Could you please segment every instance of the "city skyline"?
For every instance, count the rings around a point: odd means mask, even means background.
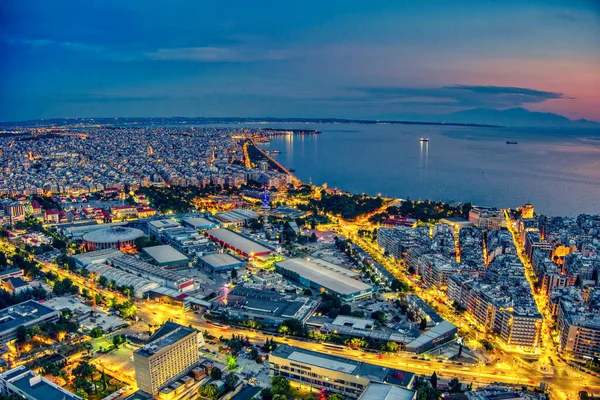
[[[36,1],[3,4],[3,23],[0,29],[0,50],[3,54],[0,120],[8,121],[60,117],[184,116],[297,117],[329,117],[379,119],[425,119],[473,108],[503,109],[521,107],[529,110],[555,113],[574,119],[600,120],[600,79],[594,66],[600,64],[600,9],[595,1],[539,1],[491,3],[465,1],[453,4],[392,2],[375,7],[356,2],[318,4],[246,4],[242,1],[229,7],[186,2],[153,4],[104,2],[99,5],[70,2],[50,5]]]

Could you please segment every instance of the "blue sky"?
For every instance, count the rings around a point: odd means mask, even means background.
[[[600,119],[600,1],[352,1],[192,1],[82,0],[49,1],[5,0],[0,3],[0,121],[58,117],[117,116],[236,116],[396,118],[448,113],[476,107],[508,108],[522,106],[531,110],[555,112],[573,118]]]

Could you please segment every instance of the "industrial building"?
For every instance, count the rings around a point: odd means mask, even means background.
[[[150,290],[160,288],[160,284],[157,283],[125,271],[110,266],[105,263],[94,263],[88,265],[86,268],[98,277],[104,277],[110,281],[114,281],[117,286],[133,286],[133,294],[135,298],[144,298],[144,294]]]
[[[170,218],[168,219],[162,219],[151,221],[147,223],[148,230],[152,233],[157,236],[162,235],[163,231],[167,230],[181,227],[180,223],[174,219]]]
[[[115,226],[110,228],[98,229],[83,235],[83,243],[88,251],[98,250],[112,248],[117,249],[121,249],[125,247],[135,247],[135,240],[143,236],[144,234],[142,230],[121,226]]]
[[[372,286],[354,278],[350,277],[353,272],[322,260],[311,260],[299,258],[294,258],[275,263],[276,270],[285,277],[289,278],[301,284],[301,285],[319,290],[324,289],[331,293],[339,295],[342,300],[349,302],[372,296],[373,290]]]
[[[106,249],[77,254],[72,256],[75,261],[76,266],[79,268],[86,268],[93,264],[105,264],[108,259],[122,255],[123,253],[116,249],[110,248],[111,249]]]
[[[46,322],[53,322],[58,320],[58,311],[44,305],[33,300],[29,300],[0,310],[0,341],[7,342],[17,337],[17,329],[21,326],[28,328]]]
[[[149,256],[158,266],[163,267],[169,268],[185,266],[189,264],[189,258],[171,246],[169,245],[159,245],[144,248],[143,252]]]
[[[262,245],[250,239],[236,233],[228,229],[212,229],[205,232],[207,237],[225,247],[230,249],[239,254],[249,258],[270,254],[273,250]]]
[[[413,373],[397,370],[335,356],[298,348],[283,344],[277,347],[269,356],[270,376],[282,376],[293,381],[306,384],[316,388],[323,389],[340,394],[347,398],[358,399],[371,383],[383,383],[406,388],[411,387],[415,378]]]
[[[182,391],[180,384],[173,388],[167,387],[172,383],[190,372],[199,363],[199,348],[204,342],[202,333],[194,329],[171,322],[166,322],[161,328],[154,333],[142,347],[134,352],[134,364],[137,385],[140,390],[152,395],[157,395],[162,389],[171,394],[174,388],[177,395]]]
[[[188,291],[194,289],[194,280],[183,276],[174,271],[163,269],[154,265],[141,261],[132,256],[122,254],[115,257],[111,257],[109,261],[112,265],[123,270],[136,275],[142,276],[148,280],[157,283],[162,286],[182,292]]]
[[[257,218],[261,215],[254,211],[247,209],[235,209],[230,211],[224,212],[220,212],[215,214],[215,218],[222,222],[222,223],[226,225],[230,225],[241,226],[251,219]]]
[[[319,297],[303,296],[284,294],[272,291],[254,289],[241,286],[236,286],[227,296],[227,310],[230,317],[244,321],[251,320],[259,322],[264,325],[279,326],[285,319],[295,319],[305,323],[321,302]]]
[[[203,230],[215,228],[218,228],[219,224],[202,217],[189,217],[182,220],[184,226],[192,228],[198,230]]]
[[[15,396],[15,398],[21,398],[29,400],[82,400],[82,398],[74,394],[50,381],[39,375],[22,365],[0,374],[0,393],[6,397]]]
[[[244,267],[247,263],[234,257],[226,253],[214,253],[207,255],[203,256],[198,259],[198,263],[203,266],[209,269],[213,272],[219,272]]]

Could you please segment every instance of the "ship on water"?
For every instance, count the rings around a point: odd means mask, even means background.
[[[516,141],[512,141],[508,140],[507,139],[506,144],[515,144],[515,145],[519,143]]]
[[[425,138],[421,137],[420,140],[420,142],[429,142],[429,138]]]

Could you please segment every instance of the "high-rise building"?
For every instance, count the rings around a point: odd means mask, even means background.
[[[202,333],[194,329],[171,322],[166,322],[161,328],[150,337],[144,346],[134,352],[134,364],[136,375],[136,381],[139,389],[152,395],[156,395],[162,388],[190,371],[199,362],[199,347],[203,342]]]

